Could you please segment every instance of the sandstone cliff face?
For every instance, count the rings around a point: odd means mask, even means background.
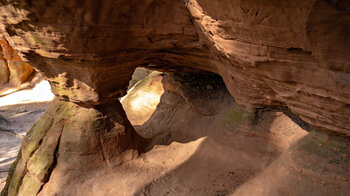
[[[16,87],[17,87],[28,79],[29,76],[33,73],[34,69],[27,63],[22,61],[15,50],[10,46],[5,38],[0,38],[0,88],[4,86],[5,84],[9,84],[9,86]]]
[[[287,106],[304,120],[312,124],[319,129],[327,129],[348,135],[350,129],[349,108],[349,66],[350,60],[346,52],[350,46],[349,31],[349,8],[350,4],[344,1],[283,1],[279,2],[263,1],[236,1],[224,2],[198,0],[200,1],[191,1],[189,8],[199,27],[215,52],[221,54],[220,61],[227,61],[225,68],[219,69],[231,93],[240,103],[257,107],[265,105]]]
[[[54,2],[42,1],[33,2],[27,1],[13,1],[1,5],[1,33],[5,35],[14,47],[20,51],[24,58],[30,62],[49,77],[55,94],[61,99],[89,105],[96,105],[114,97],[123,95],[134,68],[138,66],[144,66],[164,71],[194,69],[201,69],[218,73],[223,77],[230,92],[239,103],[255,108],[270,106],[288,107],[303,119],[317,128],[349,135],[350,123],[349,95],[350,91],[350,60],[347,54],[350,45],[349,34],[349,17],[350,3],[344,0],[336,1],[311,0],[305,1],[286,1],[273,2],[265,0],[259,1],[211,1],[207,0],[171,1],[152,1],[132,2],[124,0],[114,1],[105,0],[97,2],[88,0],[79,3],[63,0]]]
[[[292,1],[248,0],[224,0],[220,1],[204,0],[156,0],[134,1],[123,0],[79,1],[62,0],[52,1],[46,0],[34,1],[13,0],[0,2],[0,34],[5,36],[11,45],[20,52],[20,56],[38,69],[47,77],[58,100],[54,102],[52,107],[63,105],[79,107],[79,111],[89,109],[98,113],[100,107],[110,105],[119,105],[117,98],[125,94],[128,83],[135,68],[140,66],[163,71],[191,71],[206,70],[221,75],[228,89],[237,102],[252,109],[268,107],[288,108],[295,114],[318,130],[350,136],[350,57],[346,54],[350,48],[350,3],[345,0],[302,0]],[[120,132],[128,138],[117,140],[123,146],[139,146],[141,139],[130,139],[129,135],[135,135],[133,128]],[[100,115],[115,114],[119,117],[115,125],[127,120],[121,108],[114,111],[104,110]],[[19,170],[20,175],[10,187],[30,178],[24,176],[27,170],[31,172],[30,168]],[[60,114],[57,110],[48,112],[49,114],[70,117],[67,113]],[[22,190],[18,187],[14,188],[14,194]],[[26,163],[16,168],[28,167]],[[78,146],[86,144],[75,141]],[[68,151],[62,151],[64,157]],[[48,179],[41,178],[41,183]],[[101,125],[101,131],[106,128]],[[79,121],[73,123],[83,123]]]

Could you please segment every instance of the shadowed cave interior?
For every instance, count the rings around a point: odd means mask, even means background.
[[[159,72],[138,68],[133,75],[127,95],[120,100],[128,118],[138,134],[144,139],[143,149],[139,155],[131,155],[130,161],[119,162],[104,160],[99,170],[91,169],[74,177],[70,177],[69,184],[61,185],[54,187],[63,195],[103,195],[107,193],[111,195],[121,194],[128,195],[219,195],[250,194],[251,189],[256,189],[255,185],[250,183],[266,183],[266,177],[271,183],[275,183],[274,170],[279,170],[284,167],[283,162],[293,157],[288,150],[293,143],[296,148],[301,148],[303,140],[313,140],[318,137],[323,138],[328,136],[313,131],[309,133],[301,127],[310,128],[310,125],[302,121],[285,108],[260,108],[250,112],[243,106],[237,104],[227,90],[220,76],[207,72]],[[297,179],[292,176],[288,176],[287,184]],[[330,142],[328,138],[326,141],[319,141],[323,144]],[[266,170],[271,170],[272,174],[266,174]],[[43,191],[43,195],[51,195]],[[306,182],[311,180],[306,176]],[[115,181],[122,182],[116,185]],[[316,190],[320,187],[314,185]],[[336,139],[340,136],[332,136]],[[260,188],[265,190],[265,186]]]
[[[256,196],[303,195],[335,195],[346,196],[350,194],[350,109],[350,61],[349,57],[350,5],[346,0],[327,1],[323,0],[291,1],[248,0],[217,1],[203,0],[152,0],[142,1],[112,0],[54,1],[0,0],[0,155],[1,196],[62,195],[215,195]]]

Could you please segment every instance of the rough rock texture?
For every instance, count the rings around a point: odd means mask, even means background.
[[[162,79],[164,91],[160,103],[155,111],[146,123],[135,127],[142,136],[153,139],[154,143],[169,145],[174,141],[187,144],[199,137],[206,136],[207,139],[189,160],[145,186],[137,195],[208,195],[255,196],[314,195],[339,195],[346,196],[350,194],[349,182],[350,178],[350,142],[349,138],[327,135],[326,133],[316,132],[307,133],[280,112],[265,110],[259,115],[246,111],[243,107],[239,107],[229,95],[219,77],[202,72],[194,74],[163,74]],[[134,115],[131,108],[125,107],[127,115]],[[146,81],[142,90],[148,89]],[[234,150],[226,155],[225,151]],[[226,169],[231,170],[228,175]],[[254,164],[263,164],[258,167]],[[155,80],[160,76],[154,76]],[[134,99],[133,96],[126,99]],[[215,174],[210,173],[214,170]]]
[[[283,113],[265,109],[258,118],[254,118],[254,112],[246,112],[242,106],[237,105],[223,85],[219,77],[203,73],[197,74],[175,74],[175,78],[168,74],[154,74],[139,83],[122,102],[127,115],[134,116],[136,111],[141,111],[138,115],[148,118],[146,122],[140,124],[139,119],[130,119],[132,124],[137,123],[136,129],[139,134],[152,140],[151,149],[142,154],[140,158],[128,161],[118,167],[102,168],[97,168],[75,178],[70,177],[68,182],[60,176],[54,175],[50,177],[51,183],[45,184],[40,195],[50,195],[123,196],[137,195],[148,196],[167,195],[171,196],[186,195],[210,196],[215,195],[230,195],[234,196],[251,195],[281,196],[288,195],[303,196],[316,195],[323,196],[334,195],[345,196],[349,195],[350,165],[349,139],[315,132],[309,133],[303,130]],[[142,108],[133,108],[133,104],[129,105],[124,103],[132,102],[143,96],[145,104],[153,99],[136,93],[145,91],[159,97],[161,101],[154,110],[151,116],[142,112]],[[157,88],[163,85],[164,93]],[[155,83],[150,87],[149,82]],[[197,110],[200,105],[202,110]]]
[[[61,0],[54,1],[44,0],[37,1],[21,0],[0,0],[0,32],[20,54],[22,58],[33,65],[47,77],[58,100],[53,105],[60,103],[73,104],[81,110],[93,110],[99,107],[103,107],[125,94],[128,83],[135,68],[141,66],[164,71],[187,71],[204,70],[217,73],[222,76],[228,89],[237,102],[253,109],[268,107],[287,107],[295,114],[318,130],[350,136],[350,56],[347,54],[350,48],[350,2],[345,0],[284,0],[280,1],[260,0],[224,0],[220,1],[204,0],[151,0],[139,1],[117,0],[85,0],[81,1]],[[17,184],[25,173],[24,163],[30,163],[27,157],[19,157],[17,165],[18,170],[12,178],[15,182],[11,191],[30,191],[26,188],[18,189]],[[40,183],[46,182],[45,175],[29,174],[24,177],[25,183],[20,187],[31,186],[33,176],[41,182],[35,184],[34,193],[40,190]],[[47,142],[40,145],[50,145],[50,157],[54,156],[53,147],[62,131],[59,125]],[[104,111],[102,115],[116,114],[121,115],[124,122],[128,122],[121,108],[116,111]],[[141,143],[128,137],[117,141],[133,146]],[[82,138],[75,141],[78,149],[82,149],[84,145]],[[61,114],[51,111],[51,116],[55,119]],[[68,113],[61,117],[67,119],[71,117]],[[71,125],[80,126],[74,120]],[[41,147],[37,148],[40,155]]]
[[[17,87],[28,79],[31,74],[33,73],[34,69],[27,63],[22,61],[20,57],[14,49],[10,46],[5,38],[1,37],[0,38],[0,88],[2,88],[6,83],[9,86],[13,87]]]
[[[350,3],[346,1],[281,1],[277,2],[265,1],[224,1],[226,2],[198,0],[200,1],[191,1],[190,11],[204,35],[217,53],[224,55],[219,59],[227,61],[225,68],[218,71],[223,77],[231,93],[238,102],[256,107],[267,105],[286,105],[303,119],[320,129],[330,130],[349,135],[350,125],[349,113],[350,59],[346,52],[350,46],[349,29],[350,31],[349,14]]]
[[[100,1],[86,0],[79,3],[65,0],[55,1],[14,1],[2,1],[0,21],[1,34],[5,35],[13,46],[21,52],[22,56],[49,77],[52,85],[53,91],[59,98],[89,105],[95,105],[124,94],[130,77],[135,67],[144,66],[163,70],[202,69],[215,72],[223,76],[228,89],[238,102],[252,107],[279,106],[287,106],[304,120],[318,128],[348,135],[350,127],[349,90],[350,86],[349,77],[350,70],[348,50],[350,45],[349,33],[350,28],[349,19],[350,2],[343,0],[336,1],[314,0],[283,1],[273,2],[268,0],[254,1],[220,1],[198,0],[181,1],[151,0],[146,1],[106,0]]]
[[[0,195],[24,195],[22,196],[36,195],[40,192],[44,195],[54,195],[60,191],[65,184],[69,183],[70,179],[77,178],[85,178],[89,175],[89,171],[96,170],[100,168],[112,167],[137,156],[141,149],[143,140],[135,133],[133,128],[127,119],[119,101],[104,105],[100,105],[95,108],[85,108],[73,103],[55,100],[50,105],[45,113],[31,128],[24,139],[17,159],[9,171],[6,186]],[[50,189],[41,189],[45,183],[50,184]],[[56,180],[50,182],[51,178]]]

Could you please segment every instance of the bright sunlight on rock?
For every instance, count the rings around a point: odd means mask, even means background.
[[[145,1],[107,0],[56,1],[0,0],[0,196],[164,196],[214,196],[309,196],[350,195],[350,54],[350,0],[245,0],[218,1],[208,0],[149,0]]]

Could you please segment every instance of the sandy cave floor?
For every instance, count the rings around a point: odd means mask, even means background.
[[[124,107],[128,115],[135,114],[140,108],[147,107],[146,112],[138,112],[139,116],[134,116],[131,120],[138,132],[145,137],[154,138],[154,145],[151,150],[134,160],[125,163],[117,167],[95,173],[91,173],[89,178],[77,180],[72,187],[66,187],[67,194],[78,195],[204,195],[233,195],[242,185],[261,173],[274,161],[293,143],[308,133],[302,129],[281,112],[269,112],[263,115],[259,123],[253,125],[248,122],[240,122],[232,121],[231,117],[239,114],[240,109],[227,94],[220,95],[222,99],[206,100],[208,104],[204,107],[215,105],[217,112],[211,115],[203,115],[193,106],[177,95],[166,93],[161,89],[152,87],[147,83],[141,84],[122,101]],[[0,107],[0,114],[7,120],[2,122],[0,134],[0,190],[3,188],[7,172],[19,149],[22,138],[26,131],[43,113],[49,102],[44,102],[9,105]],[[152,81],[152,85],[160,86],[160,80],[156,79]],[[132,107],[130,103],[136,100],[139,107]],[[148,100],[144,93],[152,94]],[[245,116],[250,114],[241,114]]]

